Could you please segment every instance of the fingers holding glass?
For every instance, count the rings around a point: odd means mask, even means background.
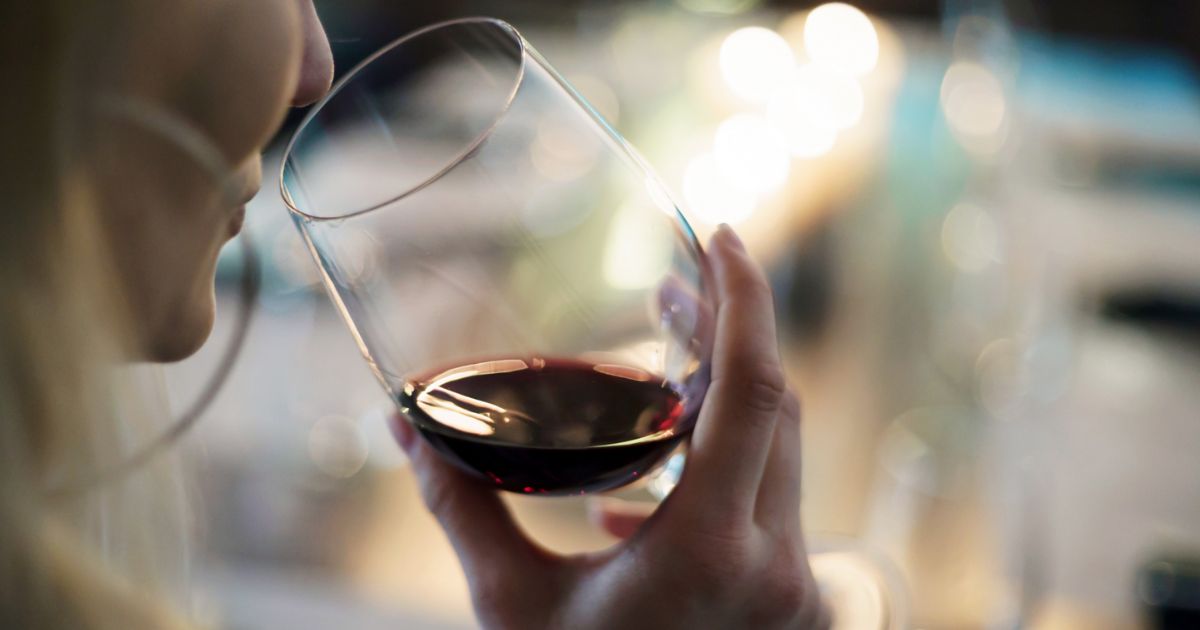
[[[489,575],[517,576],[530,574],[535,565],[550,558],[549,554],[532,543],[520,529],[500,497],[492,490],[448,463],[419,438],[414,428],[406,420],[393,416],[390,422],[393,433],[411,461],[423,501],[445,531],[463,566],[466,575],[481,579]]]
[[[691,443],[688,466],[676,492],[689,518],[718,519],[725,525],[732,523],[749,524],[786,386],[778,355],[772,297],[765,275],[749,256],[732,230],[724,226],[713,239],[709,249],[718,301],[711,383]]]
[[[801,441],[800,434],[801,412],[799,398],[789,388],[780,407],[755,505],[755,521],[763,528],[786,536],[800,532],[801,474]]]

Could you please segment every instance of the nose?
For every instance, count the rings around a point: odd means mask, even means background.
[[[333,75],[333,60],[329,42],[320,21],[312,0],[300,0],[302,17],[303,41],[302,61],[297,86],[292,98],[292,105],[298,107],[313,103],[326,94],[331,84]]]

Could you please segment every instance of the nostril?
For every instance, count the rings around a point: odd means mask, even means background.
[[[332,63],[326,62],[323,67],[313,67],[307,66],[302,68],[296,90],[292,99],[292,105],[298,107],[308,105],[322,98],[329,90],[332,79]]]

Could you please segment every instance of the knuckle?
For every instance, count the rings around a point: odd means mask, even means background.
[[[510,593],[503,575],[496,572],[489,572],[485,574],[473,576],[470,583],[470,587],[472,600],[477,609],[486,610],[500,610],[504,608],[510,597]]]
[[[808,599],[808,590],[803,581],[796,575],[789,575],[784,579],[778,579],[772,580],[770,585],[766,590],[775,608],[790,617],[803,609]]]
[[[800,568],[802,561],[793,554],[781,553],[776,555],[761,574],[751,595],[748,607],[762,624],[767,626],[784,625],[802,615],[811,602],[813,596]]]
[[[773,578],[759,584],[753,593],[749,608],[754,611],[752,616],[763,625],[768,626],[779,625],[796,618],[802,613],[807,602],[807,590],[799,579],[779,579]]]
[[[783,402],[787,391],[786,379],[779,365],[774,361],[759,361],[745,373],[745,380],[746,404],[753,410],[768,412],[774,412],[778,410]]]

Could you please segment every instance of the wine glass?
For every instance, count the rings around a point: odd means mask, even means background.
[[[280,190],[332,299],[377,378],[408,422],[446,459],[500,489],[530,494],[561,495],[605,491],[643,478],[689,435],[709,381],[712,306],[707,269],[698,240],[664,185],[632,147],[581,97],[511,25],[496,19],[470,17],[429,26],[396,40],[348,72],[304,119],[284,152]]]

